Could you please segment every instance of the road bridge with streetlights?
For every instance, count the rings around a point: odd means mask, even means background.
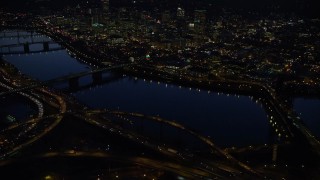
[[[109,71],[115,69],[123,68],[124,67],[132,65],[130,64],[119,64],[121,65],[117,65],[101,68],[92,70],[78,73],[73,74],[60,77],[42,82],[37,82],[23,86],[15,88],[10,89],[9,91],[3,92],[0,93],[0,97],[3,96],[19,92],[33,89],[41,86],[45,86],[55,84],[61,82],[69,81],[69,86],[72,87],[78,87],[79,85],[79,78],[89,75],[93,75],[92,76],[93,81],[102,81],[102,74],[107,71]]]
[[[53,47],[50,48],[50,44],[58,44],[57,42],[49,41],[36,41],[34,42],[19,43],[4,45],[0,46],[0,55],[18,55],[23,54],[38,53],[55,51],[64,50],[63,46]],[[30,45],[35,45],[38,44],[42,44],[43,49],[33,51],[30,49]],[[21,50],[11,50],[14,48],[20,48],[19,47],[24,49]]]

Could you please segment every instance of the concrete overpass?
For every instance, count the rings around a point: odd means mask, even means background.
[[[130,119],[135,119],[131,117],[146,119],[147,120],[156,122],[173,127],[189,134],[193,136],[203,143],[207,145],[213,152],[217,153],[213,156],[219,156],[227,160],[233,164],[235,168],[236,169],[243,170],[248,172],[257,176],[260,176],[260,174],[245,164],[237,160],[232,156],[214,144],[211,139],[200,134],[192,130],[177,122],[165,119],[158,116],[150,116],[139,113],[131,113],[120,111],[111,111],[104,109],[100,109],[102,110],[98,110],[88,111],[86,113],[86,117],[90,117],[91,115],[100,114],[125,115],[124,116],[130,117]],[[100,121],[95,123],[97,125],[101,125]],[[94,121],[96,121],[91,118],[87,118]]]

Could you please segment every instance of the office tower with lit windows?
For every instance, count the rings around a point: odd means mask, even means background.
[[[103,14],[106,15],[108,14],[109,10],[109,0],[101,0],[102,4]]]
[[[205,28],[206,22],[206,12],[207,14],[206,10],[195,10],[194,13],[194,20],[195,30],[199,33],[203,33]]]
[[[180,18],[184,18],[185,16],[185,10],[183,8],[179,7],[177,9],[177,17]]]

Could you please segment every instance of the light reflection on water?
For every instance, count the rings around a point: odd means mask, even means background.
[[[266,113],[259,105],[255,103],[247,96],[231,96],[220,93],[215,93],[189,88],[180,87],[175,85],[146,81],[129,77],[123,77],[102,85],[97,86],[97,88],[86,89],[73,94],[79,101],[93,108],[103,108],[118,109],[131,112],[139,112],[150,115],[159,115],[164,118],[171,120],[175,120],[200,133],[211,137],[218,145],[225,146],[243,146],[255,144],[264,144],[273,141],[272,131],[268,123]],[[46,80],[74,73],[88,71],[88,66],[77,61],[68,55],[67,51],[58,51],[31,55],[6,56],[5,59],[16,66],[23,73],[40,80]],[[80,78],[80,85],[91,83],[91,76]],[[38,48],[43,48],[41,44],[30,46],[31,50]],[[65,83],[57,86],[63,89],[69,84]]]

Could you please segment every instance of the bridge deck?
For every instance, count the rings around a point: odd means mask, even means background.
[[[45,85],[49,85],[54,84],[60,82],[66,81],[72,79],[78,78],[92,74],[99,73],[106,71],[113,70],[111,69],[116,69],[124,67],[131,65],[132,64],[120,64],[122,65],[117,65],[109,67],[97,69],[89,71],[77,73],[76,74],[68,75],[60,77],[42,82],[31,84],[27,86],[20,87],[15,89],[11,89],[8,91],[0,93],[0,97],[3,96],[27,90],[29,90]]]
[[[29,42],[23,43],[18,43],[5,45],[1,45],[0,48],[4,48],[19,47],[24,46],[26,44],[30,45],[28,46],[36,44],[42,44],[46,43],[51,44],[59,44],[59,42],[49,41],[45,41],[46,40],[42,41]]]
[[[60,51],[65,49],[63,47],[59,47],[57,48],[51,48],[48,50],[43,50],[31,51],[27,52],[23,51],[18,51],[4,52],[0,52],[0,55],[13,55],[28,54],[32,54],[43,53],[47,52]]]

